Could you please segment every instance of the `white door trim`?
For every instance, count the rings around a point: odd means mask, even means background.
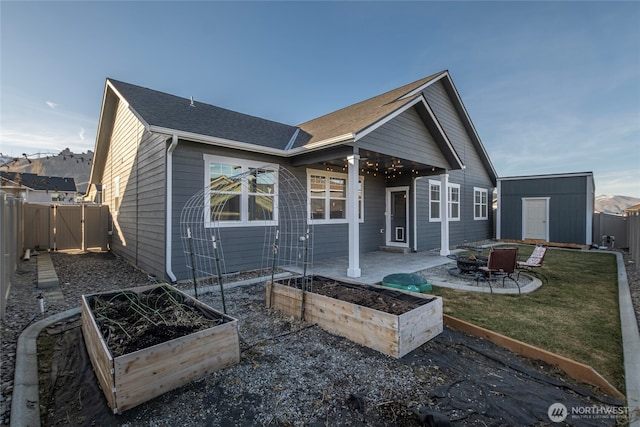
[[[528,201],[541,200],[545,201],[545,235],[544,240],[548,242],[549,240],[549,217],[550,197],[522,197],[522,240],[526,239],[527,214],[527,205],[526,207]]]
[[[409,186],[401,186],[397,187],[386,187],[386,210],[385,214],[386,218],[386,246],[405,247],[409,247],[409,238],[408,240],[409,232],[408,228],[409,226]],[[392,230],[391,215],[391,193],[405,191],[405,212],[406,214],[404,227],[402,231],[406,242],[396,242],[392,241],[392,237],[395,237],[397,231],[395,226]]]

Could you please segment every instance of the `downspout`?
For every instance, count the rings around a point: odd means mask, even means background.
[[[166,159],[167,163],[166,170],[166,211],[165,250],[165,257],[166,273],[172,282],[176,282],[176,277],[172,270],[172,265],[171,261],[172,257],[172,154],[178,144],[178,137],[175,133],[172,137],[171,145],[168,147]]]

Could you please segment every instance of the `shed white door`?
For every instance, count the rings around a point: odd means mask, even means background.
[[[549,240],[549,198],[522,198],[523,226],[523,239]]]

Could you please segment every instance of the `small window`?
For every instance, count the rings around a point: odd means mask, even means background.
[[[488,220],[488,189],[474,188],[474,220]]]
[[[114,212],[117,214],[119,211],[121,201],[120,188],[120,176],[116,176],[115,178],[114,176],[114,187],[113,191],[114,201]]]
[[[429,221],[440,221],[440,182],[429,180]]]
[[[449,220],[456,221],[460,220],[460,184],[448,184],[448,214]]]
[[[330,222],[347,222],[347,192],[348,176],[345,174],[315,170],[308,170],[307,174],[309,213],[309,219],[315,223]],[[360,222],[363,222],[363,177],[359,177],[358,188],[358,209]]]

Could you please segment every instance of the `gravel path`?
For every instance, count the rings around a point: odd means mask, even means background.
[[[550,367],[519,357],[481,340],[446,329],[444,333],[402,359],[397,360],[264,308],[264,284],[256,284],[230,289],[225,293],[228,313],[240,319],[241,346],[242,352],[240,365],[213,374],[179,389],[172,391],[117,416],[111,415],[105,402],[100,413],[83,414],[72,404],[59,404],[73,424],[88,424],[87,417],[96,425],[145,426],[201,425],[207,426],[251,425],[316,426],[326,425],[417,426],[429,411],[458,425],[549,425],[547,410],[553,402],[561,402],[568,406],[588,406],[612,401],[566,381]],[[52,253],[53,262],[61,282],[64,301],[47,300],[47,313],[40,315],[35,286],[36,260],[22,261],[9,297],[6,320],[2,322],[2,346],[0,412],[1,425],[9,424],[16,342],[20,333],[30,324],[52,314],[79,306],[80,295],[149,284],[146,274],[108,253],[70,254]],[[628,271],[636,312],[640,314],[640,287],[638,271]],[[200,297],[203,302],[215,308],[222,307],[218,295],[214,293]],[[614,424],[614,420],[598,420],[592,425]],[[575,425],[591,425],[589,420],[581,420]],[[51,421],[50,425],[65,425]]]

